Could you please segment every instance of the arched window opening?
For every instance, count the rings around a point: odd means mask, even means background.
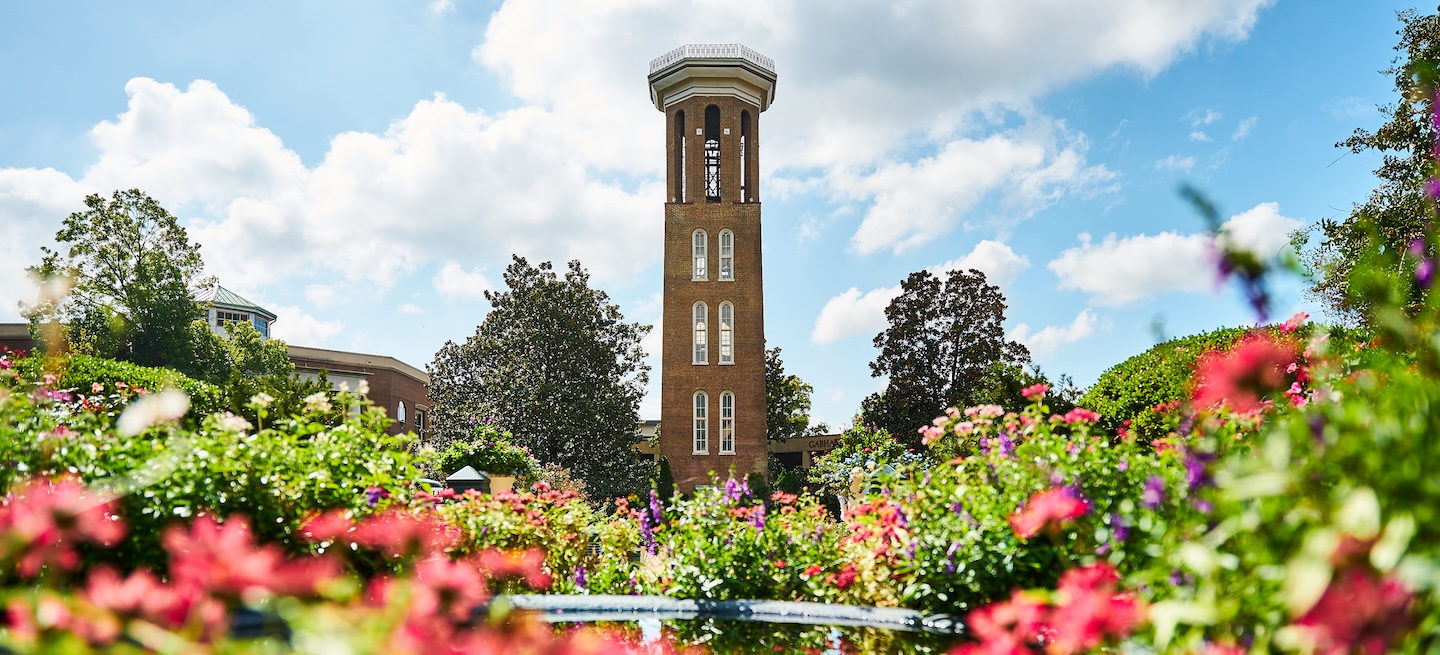
[[[707,270],[706,266],[707,258],[707,246],[708,236],[704,229],[698,229],[693,232],[692,238],[693,262],[692,280],[707,280]]]
[[[721,303],[719,310],[720,330],[720,364],[734,364],[733,345],[733,336],[734,312],[733,305],[727,301]]]
[[[694,393],[694,400],[693,439],[692,450],[693,454],[708,454],[707,396],[704,391]]]
[[[718,107],[714,105],[706,107],[704,122],[705,139],[704,143],[705,153],[705,193],[707,202],[717,202],[721,201],[720,188],[720,113]]]
[[[721,394],[720,454],[731,454],[735,453],[734,434],[734,396],[731,392],[727,391]]]
[[[719,280],[733,280],[734,238],[733,232],[728,229],[723,229],[719,235]]]
[[[748,111],[742,111],[741,118],[739,154],[740,188],[740,203],[752,202],[751,193],[752,188],[748,155],[748,145],[751,141],[750,134],[751,117]]]
[[[706,335],[707,331],[707,322],[708,306],[703,302],[696,302],[693,307],[693,339],[694,347],[693,364],[708,364],[708,348]]]
[[[686,189],[685,180],[685,155],[686,151],[685,122],[685,115],[683,111],[677,111],[675,122],[676,138],[675,146],[677,150],[674,164],[675,169],[672,173],[672,183],[677,186],[672,191],[672,202],[685,202]]]
[[[399,428],[404,429],[406,424],[406,407],[404,401],[399,401],[397,406],[396,415],[396,421]]]

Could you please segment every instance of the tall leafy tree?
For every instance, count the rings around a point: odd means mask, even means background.
[[[1355,266],[1370,239],[1378,238],[1396,269],[1407,264],[1401,254],[1421,235],[1432,214],[1426,195],[1426,183],[1432,174],[1435,127],[1431,119],[1437,70],[1440,66],[1440,15],[1419,13],[1412,9],[1399,12],[1401,26],[1394,62],[1383,72],[1393,78],[1398,101],[1378,107],[1387,121],[1373,132],[1361,128],[1335,146],[1359,153],[1370,151],[1383,153],[1382,163],[1375,173],[1380,183],[1363,203],[1357,204],[1343,220],[1324,219],[1319,223],[1320,243],[1310,254],[1310,262],[1317,271],[1311,290],[1335,317],[1350,323],[1365,322],[1365,300],[1348,292]]]
[[[947,407],[969,405],[993,386],[993,365],[1021,365],[1029,362],[1029,351],[1021,344],[1004,339],[1003,328],[1006,302],[998,287],[988,284],[982,271],[950,271],[943,279],[927,271],[914,272],[901,284],[901,292],[885,309],[888,327],[873,339],[879,354],[870,365],[872,376],[889,378],[885,391],[867,397],[862,403],[860,419],[864,425],[885,429],[909,445],[919,444],[918,428],[929,423]]]
[[[141,190],[116,191],[108,201],[98,194],[85,197],[86,210],[68,215],[55,237],[57,248],[43,247],[42,263],[27,270],[41,280],[68,279],[74,287],[68,295],[28,308],[26,314],[37,337],[41,323],[62,322],[68,342],[76,350],[144,365],[170,367],[190,375],[212,380],[225,375],[226,365],[215,358],[224,354],[203,322],[204,308],[192,294],[215,281],[204,276],[198,244],[191,243],[176,218]]]
[[[607,294],[589,287],[589,274],[574,260],[561,278],[547,261],[534,266],[517,255],[503,275],[508,290],[484,293],[493,308],[465,343],[446,342],[428,368],[436,438],[441,443],[468,437],[477,423],[490,418],[507,430],[543,464],[557,464],[573,470],[597,499],[641,491],[654,471],[654,465],[637,457],[634,446],[638,438],[638,411],[649,372],[640,343],[651,327],[625,322],[618,307],[610,303]]]
[[[767,419],[767,432],[769,439],[782,441],[815,433],[810,426],[811,397],[814,388],[796,375],[786,373],[780,356],[781,350],[778,346],[766,350],[765,380]],[[829,429],[821,424],[815,427],[822,432]]]

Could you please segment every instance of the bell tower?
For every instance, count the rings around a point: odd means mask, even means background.
[[[740,44],[684,45],[650,62],[650,99],[666,116],[667,179],[664,228],[664,271],[661,382],[661,452],[669,461],[679,490],[688,491],[708,481],[711,470],[725,478],[733,467],[736,476],[766,472],[767,453],[760,188],[758,184],[759,116],[773,102],[776,77],[772,60]]]

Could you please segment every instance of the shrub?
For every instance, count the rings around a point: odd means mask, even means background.
[[[161,367],[150,367],[89,355],[78,354],[51,360],[39,354],[14,361],[15,371],[23,379],[38,383],[48,372],[57,378],[46,386],[58,390],[68,390],[72,396],[92,399],[91,408],[113,413],[121,408],[112,402],[111,394],[117,394],[117,398],[128,399],[130,393],[139,390],[155,391],[172,388],[182,391],[191,399],[191,416],[195,422],[207,415],[224,408],[223,395],[219,387],[189,377],[175,370]]]
[[[471,466],[477,470],[502,475],[515,475],[523,479],[533,478],[540,466],[524,447],[513,445],[511,434],[488,423],[483,423],[476,427],[470,439],[452,442],[437,455],[435,462],[442,477],[450,475],[466,466]]]
[[[841,435],[837,447],[814,460],[808,474],[808,479],[819,494],[830,496],[849,493],[853,475],[858,470],[867,476],[887,465],[898,465],[919,462],[919,455],[909,451],[885,430],[856,425]]]

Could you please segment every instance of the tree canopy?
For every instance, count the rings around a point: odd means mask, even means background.
[[[811,396],[814,388],[796,375],[786,373],[780,356],[781,350],[778,346],[766,350],[765,382],[767,417],[767,434],[769,439],[783,441],[787,439],[815,433],[810,426]],[[816,426],[822,433],[828,429],[821,424]]]
[[[908,444],[919,444],[918,428],[929,423],[947,407],[973,405],[992,384],[994,365],[1019,366],[1028,363],[1031,355],[1022,344],[1004,339],[1003,325],[1006,302],[998,287],[988,284],[982,271],[950,271],[943,279],[926,270],[913,273],[901,284],[901,292],[885,309],[888,327],[873,339],[879,353],[870,365],[872,376],[889,378],[885,391],[868,396],[862,403],[860,419],[864,425],[887,430]]]
[[[428,368],[436,439],[442,443],[468,437],[475,426],[488,418],[507,430],[543,464],[557,464],[573,470],[597,499],[642,491],[655,467],[636,456],[638,412],[649,372],[640,343],[651,327],[627,322],[605,292],[589,288],[589,274],[574,260],[561,278],[547,261],[534,266],[517,255],[503,275],[507,290],[485,292],[492,309],[465,343],[446,342]]]
[[[1366,302],[1360,295],[1349,293],[1355,266],[1373,235],[1379,239],[1394,269],[1407,265],[1402,253],[1421,237],[1432,215],[1425,185],[1433,173],[1435,128],[1431,118],[1434,102],[1433,91],[1440,62],[1440,15],[1418,13],[1412,9],[1398,12],[1402,25],[1395,50],[1399,53],[1385,74],[1393,76],[1398,101],[1378,108],[1387,121],[1373,132],[1359,128],[1348,138],[1335,145],[1355,153],[1374,151],[1383,154],[1382,164],[1374,173],[1381,181],[1364,203],[1357,204],[1343,220],[1325,219],[1319,222],[1320,243],[1310,254],[1310,263],[1317,273],[1311,289],[1334,317],[1348,323],[1366,322]]]
[[[40,280],[67,279],[74,288],[64,298],[45,300],[25,312],[37,336],[41,323],[58,322],[65,325],[65,338],[74,350],[149,366],[164,366],[201,378],[214,379],[216,371],[225,367],[212,358],[219,353],[213,336],[203,322],[204,306],[195,300],[194,292],[215,282],[205,277],[198,244],[191,243],[176,218],[141,190],[116,191],[108,201],[98,194],[85,197],[86,210],[68,215],[55,237],[57,248],[42,247],[42,263],[27,269]]]

